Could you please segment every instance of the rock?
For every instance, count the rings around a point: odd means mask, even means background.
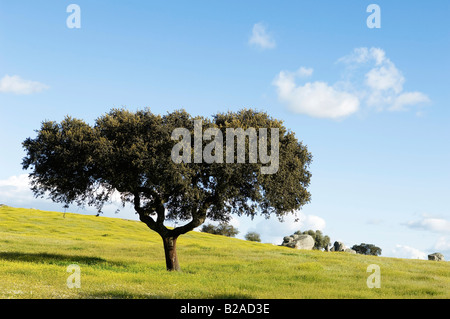
[[[352,254],[356,254],[356,251],[352,249],[348,248],[347,247],[344,251]]]
[[[297,239],[296,237],[296,241],[295,248],[298,249],[305,249],[309,250],[313,249],[315,243],[313,237],[309,235],[299,235]]]
[[[304,249],[309,250],[313,249],[315,243],[313,237],[309,235],[300,235],[294,234],[296,235],[288,236],[284,237],[283,240],[282,246],[284,246],[297,249]]]
[[[342,242],[336,241],[335,240],[334,247],[334,251],[345,251],[346,247],[345,246]]]
[[[440,253],[435,253],[428,255],[428,260],[442,261],[446,261],[444,259],[444,255]]]

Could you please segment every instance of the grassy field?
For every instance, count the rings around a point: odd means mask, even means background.
[[[197,232],[191,232],[178,239],[178,251],[182,272],[166,272],[162,240],[141,222],[111,218],[15,208],[3,206],[0,210],[0,298],[277,298],[450,298],[450,263],[357,255],[346,253],[297,250],[288,248]],[[67,284],[67,265],[78,264],[81,270],[81,288],[68,289]],[[377,264],[381,271],[381,288],[368,288],[366,282],[369,275],[366,268],[371,264]]]

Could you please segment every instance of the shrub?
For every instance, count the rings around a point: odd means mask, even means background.
[[[221,223],[217,226],[215,226],[211,224],[203,225],[203,226],[201,230],[203,232],[230,237],[235,237],[239,232],[237,228],[236,228],[231,225],[225,223]]]
[[[368,244],[362,243],[359,245],[355,245],[351,248],[354,250],[359,254],[369,255],[373,255],[376,256],[381,255],[382,249],[372,244]]]
[[[259,233],[253,232],[249,232],[245,235],[245,239],[249,241],[261,242],[260,235]]]

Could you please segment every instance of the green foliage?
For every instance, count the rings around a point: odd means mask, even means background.
[[[330,237],[326,235],[322,235],[324,234],[319,230],[314,231],[312,230],[302,232],[300,231],[295,232],[295,234],[300,235],[309,235],[313,237],[315,244],[313,248],[319,250],[324,249],[329,245],[330,241]]]
[[[359,254],[370,255],[377,256],[381,255],[382,251],[382,249],[372,244],[368,244],[362,243],[359,245],[355,245],[351,248],[354,250]]]
[[[310,194],[307,190],[312,175],[308,170],[313,157],[301,142],[277,120],[262,112],[247,110],[216,114],[211,118],[193,117],[184,110],[175,111],[162,116],[153,114],[149,109],[132,112],[122,109],[114,109],[96,120],[94,125],[90,125],[79,119],[67,117],[60,123],[49,121],[44,121],[35,138],[28,138],[22,143],[26,153],[22,163],[23,169],[30,169],[31,186],[35,195],[41,197],[48,195],[54,202],[63,203],[67,208],[70,204],[95,206],[100,214],[104,204],[110,201],[114,193],[119,193],[123,204],[133,205],[141,221],[165,239],[166,261],[176,260],[176,253],[173,258],[167,252],[173,253],[175,247],[173,239],[198,227],[207,219],[228,223],[232,214],[253,216],[259,213],[266,216],[273,215],[280,217],[299,209],[310,201]],[[212,128],[219,129],[225,137],[227,128],[253,128],[257,131],[261,128],[269,129],[277,128],[279,133],[279,161],[277,174],[261,174],[261,168],[267,165],[259,160],[255,163],[190,163],[175,163],[171,156],[172,149],[180,142],[172,139],[172,132],[178,128],[187,129],[194,136],[194,120],[202,120],[202,131]],[[186,221],[184,225],[169,229],[164,224],[166,219]],[[203,139],[202,150],[209,143],[208,139]],[[191,138],[191,149],[195,148],[195,138]],[[233,143],[236,158],[237,150],[236,139]],[[267,136],[269,150],[272,140]],[[222,149],[226,155],[226,146]]]
[[[240,232],[233,226],[225,223],[221,223],[217,226],[215,226],[211,224],[203,225],[201,231],[204,232],[212,234],[221,235],[229,237],[234,237]]]
[[[256,232],[249,232],[245,235],[245,239],[249,241],[260,242],[261,242],[260,234]]]
[[[216,114],[211,118],[193,117],[183,110],[171,112],[163,116],[154,114],[148,109],[132,112],[122,109],[115,109],[98,118],[92,126],[81,120],[67,117],[60,123],[49,121],[43,123],[35,138],[27,138],[23,143],[26,153],[22,163],[24,169],[31,169],[30,177],[34,194],[43,197],[46,193],[54,201],[59,203],[96,206],[100,213],[103,205],[109,201],[114,192],[119,192],[123,203],[132,203],[143,222],[160,234],[169,232],[176,237],[202,224],[206,218],[222,222],[228,222],[233,214],[254,216],[258,211],[264,215],[274,214],[280,217],[310,202],[309,186],[311,174],[308,170],[312,157],[305,146],[277,120],[271,118],[266,113],[249,110]],[[279,128],[279,171],[275,174],[261,174],[262,162],[237,164],[223,163],[174,163],[171,159],[171,150],[178,141],[172,140],[171,135],[175,128],[186,128],[194,136],[194,119],[202,119],[203,130],[210,128],[219,128],[225,136],[227,128]],[[163,226],[164,219],[192,220],[189,224],[170,230]]]
[[[202,232],[213,234],[218,234],[216,232],[217,227],[215,225],[211,224],[204,224],[201,229]]]
[[[209,204],[208,217],[218,220],[226,220],[231,212],[251,214],[255,213],[255,206],[247,203],[248,200],[259,203],[264,213],[274,212],[281,215],[308,202],[310,197],[306,190],[311,174],[306,170],[311,160],[311,156],[302,144],[276,120],[271,119],[267,114],[246,110],[236,113],[216,114],[213,121],[203,118],[203,129],[217,127],[224,131],[229,127],[277,127],[281,129],[280,172],[274,176],[264,176],[258,171],[262,163],[237,165],[233,164],[175,163],[170,158],[172,148],[176,142],[170,139],[174,128],[184,127],[193,132],[193,118],[184,111],[178,111],[162,116],[152,114],[148,109],[134,113],[124,110],[115,109],[98,119],[93,127],[80,120],[68,117],[60,123],[44,122],[35,139],[27,138],[23,144],[27,154],[23,161],[23,169],[32,169],[33,190],[37,196],[48,192],[55,202],[96,204],[100,209],[116,189],[123,195],[122,201],[133,203],[133,197],[140,195],[145,213],[154,214],[160,201],[165,206],[170,216],[184,220],[191,218],[194,205]]]

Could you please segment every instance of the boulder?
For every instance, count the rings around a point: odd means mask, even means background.
[[[444,261],[444,255],[440,253],[434,253],[429,255],[428,256],[428,260],[443,261]]]
[[[344,251],[352,254],[356,254],[356,251],[350,248],[346,248]]]
[[[345,246],[342,242],[336,241],[335,241],[333,246],[334,250],[332,251],[345,251],[346,247]]]
[[[296,243],[295,246],[296,249],[303,249],[312,250],[314,246],[315,242],[312,236],[308,235],[299,235],[295,240]]]
[[[309,250],[313,249],[315,243],[313,237],[309,235],[299,235],[295,234],[291,236],[287,236],[283,238],[283,243],[280,245],[284,246],[297,249],[304,249]]]

